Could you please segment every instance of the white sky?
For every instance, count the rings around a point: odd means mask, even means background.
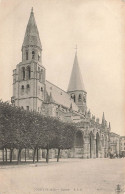
[[[1,0],[0,3],[0,80],[0,98],[5,101],[10,99],[12,95],[12,71],[21,60],[21,47],[22,45],[26,27],[29,17],[31,8],[33,5],[35,17],[39,32],[43,49],[43,64],[46,69],[46,79],[63,89],[67,90],[69,80],[75,54],[75,46],[77,43],[78,49],[78,60],[87,94],[87,106],[96,117],[102,118],[102,112],[105,112],[105,116],[106,120],[111,122],[112,131],[125,136],[124,119],[124,100],[123,96],[124,92],[124,70],[123,66],[124,58],[124,21],[125,1],[119,0],[17,0]]]

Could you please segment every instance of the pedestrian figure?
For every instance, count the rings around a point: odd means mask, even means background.
[[[116,188],[116,193],[119,194],[120,194],[122,190],[121,191],[121,186],[118,184]]]

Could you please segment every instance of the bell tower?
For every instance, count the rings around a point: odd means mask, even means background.
[[[73,66],[70,79],[67,92],[79,108],[79,110],[81,110],[85,115],[85,113],[87,109],[86,100],[87,96],[87,92],[85,90],[82,78],[80,71],[79,65],[78,62],[77,53],[76,51],[75,56]]]
[[[34,15],[33,9],[32,7],[31,11],[24,38],[21,51],[22,51],[22,61],[18,64],[17,65],[15,70],[13,70],[13,94],[12,101],[13,105],[21,107],[28,110],[33,110],[38,111],[40,112],[42,104],[44,100],[45,96],[45,69],[43,65],[42,64],[42,47],[40,39],[39,34]]]
[[[22,60],[23,62],[27,62],[29,60],[34,60],[38,62],[39,63],[41,63],[41,57],[42,47],[40,39],[39,34],[35,20],[33,10],[33,9],[32,7],[30,17],[28,22],[26,30],[24,39],[22,47]]]

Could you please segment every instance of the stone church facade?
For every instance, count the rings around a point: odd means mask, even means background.
[[[11,101],[14,106],[18,106],[30,111],[32,110],[37,111],[43,115],[55,117],[66,122],[73,122],[77,123],[78,131],[75,136],[74,149],[67,151],[63,151],[62,155],[73,157],[91,158],[95,158],[108,157],[110,148],[110,132],[111,130],[110,123],[108,124],[103,113],[101,122],[99,122],[99,119],[92,115],[90,111],[87,107],[87,93],[84,86],[82,79],[78,62],[77,51],[75,54],[71,75],[67,92],[55,85],[46,80],[46,70],[43,63],[42,58],[42,47],[37,26],[35,21],[33,9],[32,8],[29,20],[27,26],[24,39],[22,46],[22,60],[16,67],[13,71],[13,96]]]

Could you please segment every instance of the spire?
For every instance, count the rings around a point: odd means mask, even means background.
[[[89,108],[88,115],[88,117],[91,118],[91,113]]]
[[[109,130],[111,130],[111,126],[109,121]]]
[[[105,119],[105,125],[107,128],[107,121]]]
[[[33,9],[33,7],[32,7],[29,20],[27,26],[24,39],[22,47],[23,46],[38,46],[41,50],[42,48],[41,43],[38,30],[35,20]]]
[[[103,111],[102,121],[102,125],[105,126],[105,118],[104,113]]]
[[[85,91],[85,90],[81,74],[78,62],[77,56],[77,52],[76,50],[74,62],[71,75],[68,88],[68,92],[75,91],[79,91],[80,90]]]

